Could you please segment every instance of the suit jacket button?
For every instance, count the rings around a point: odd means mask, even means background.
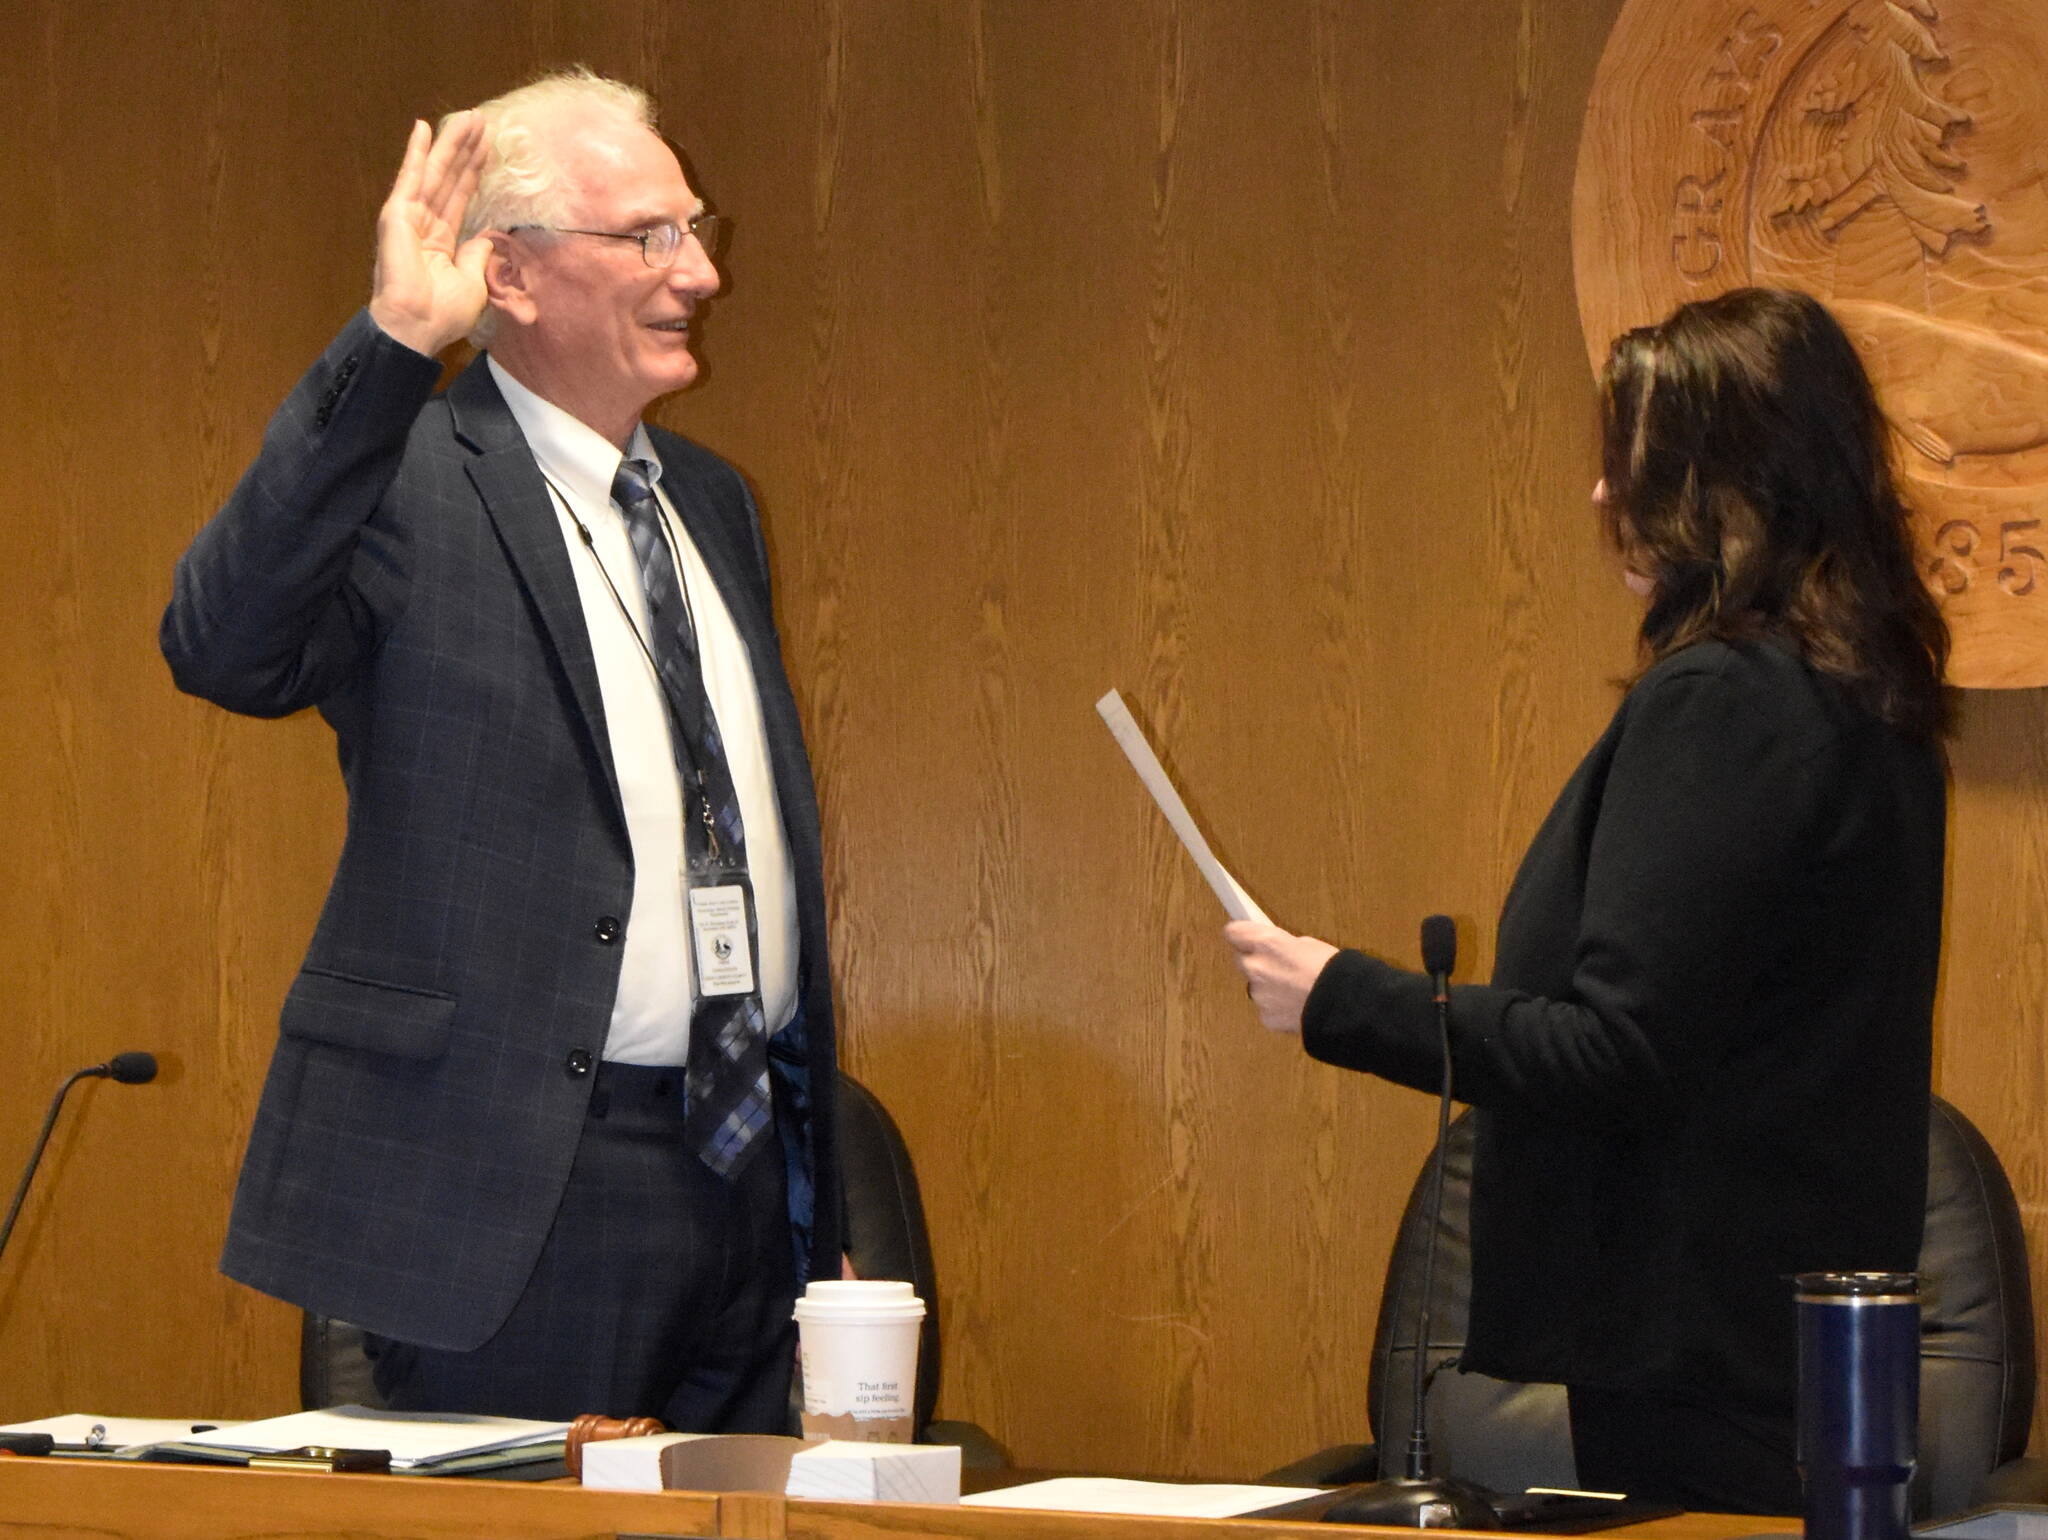
[[[593,1064],[593,1058],[588,1050],[577,1048],[568,1053],[565,1063],[565,1071],[572,1077],[582,1077],[590,1074]]]
[[[593,932],[596,939],[601,943],[608,945],[615,943],[622,932],[621,922],[615,917],[610,915],[604,915],[596,921]]]

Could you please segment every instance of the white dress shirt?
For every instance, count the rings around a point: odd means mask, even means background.
[[[624,1063],[664,1065],[686,1062],[695,983],[684,891],[683,798],[661,688],[634,628],[645,637],[647,621],[638,564],[622,517],[609,491],[622,457],[618,448],[593,429],[525,387],[491,357],[491,372],[551,489],[592,646],[610,744],[634,858],[635,884],[625,928],[621,973],[603,1058]],[[627,454],[654,464],[656,490],[680,565],[679,576],[695,624],[702,677],[723,742],[744,825],[748,869],[755,896],[758,939],[757,974],[769,1032],[788,1023],[796,1004],[797,927],[794,876],[780,815],[751,662],[724,600],[660,484],[661,464],[643,425],[636,425]],[[579,519],[593,540],[587,548],[578,529]]]

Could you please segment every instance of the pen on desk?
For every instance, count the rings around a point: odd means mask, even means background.
[[[218,1424],[195,1423],[190,1425],[190,1433],[196,1434],[218,1430]]]

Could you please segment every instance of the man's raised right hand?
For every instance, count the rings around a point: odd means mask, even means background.
[[[415,122],[398,176],[378,216],[376,266],[369,309],[372,318],[390,337],[424,354],[433,355],[472,330],[486,303],[484,267],[491,243],[481,234],[458,244],[463,215],[479,179],[486,157],[483,117],[473,110],[453,115],[437,138],[426,121]]]

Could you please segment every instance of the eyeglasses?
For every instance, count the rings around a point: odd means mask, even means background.
[[[673,221],[665,221],[642,231],[611,232],[534,224],[510,226],[510,231],[530,229],[639,243],[644,263],[650,268],[662,270],[673,266],[681,250],[685,235],[697,242],[707,259],[715,262],[720,254],[730,225],[725,216],[701,210],[680,227]]]

